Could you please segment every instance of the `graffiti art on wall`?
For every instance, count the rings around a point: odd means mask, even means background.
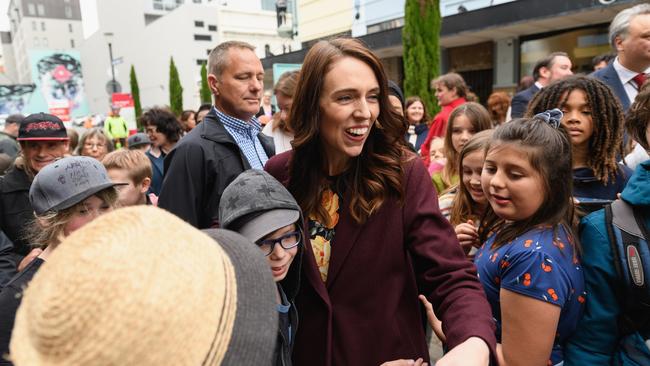
[[[83,79],[81,71],[80,54],[76,51],[34,51],[29,52],[32,65],[32,77],[36,85],[35,102],[31,104],[31,108],[37,107],[37,111],[46,110],[53,114],[57,115],[64,121],[69,120],[73,117],[82,116],[88,114],[88,108],[84,93]]]
[[[26,109],[26,107],[29,103],[35,88],[35,84],[27,84],[23,85],[0,85],[0,114],[6,114],[23,113]]]

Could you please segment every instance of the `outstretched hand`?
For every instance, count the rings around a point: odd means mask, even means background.
[[[469,253],[472,247],[478,247],[479,241],[478,231],[474,224],[473,220],[469,220],[465,223],[461,223],[454,228],[458,239],[466,255]]]
[[[488,366],[490,358],[490,353],[488,345],[481,338],[475,337],[471,337],[454,348],[443,356],[440,360],[435,363],[435,366]]]

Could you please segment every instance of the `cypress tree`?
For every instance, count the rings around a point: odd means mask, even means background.
[[[430,81],[439,75],[440,69],[439,37],[441,26],[439,0],[405,0],[405,24],[402,31],[403,45],[404,83],[404,91],[406,96],[412,96],[416,95],[422,98],[428,111],[433,114],[439,110],[434,93],[430,87]]]
[[[183,104],[182,95],[183,89],[181,85],[177,69],[173,60],[173,56],[170,59],[169,92],[170,102],[170,110],[179,117],[183,110]]]
[[[207,70],[206,63],[203,63],[200,71],[201,75],[200,98],[202,104],[209,103],[211,103],[211,92],[208,85],[207,76]]]
[[[139,91],[139,87],[134,67],[135,66],[131,65],[130,72],[130,81],[131,95],[134,102],[134,105],[136,120],[138,120],[142,113]],[[139,130],[141,126],[138,125]],[[139,120],[138,123],[139,125]]]

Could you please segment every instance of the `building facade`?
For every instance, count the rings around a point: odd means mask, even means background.
[[[490,93],[496,90],[513,91],[522,76],[530,74],[535,61],[553,51],[563,51],[568,53],[574,64],[574,72],[590,72],[592,57],[610,51],[607,36],[609,23],[620,10],[644,2],[643,0],[544,0],[440,0],[442,23],[440,38],[442,73],[452,71],[462,74],[481,102],[485,102]],[[349,29],[323,23],[316,39],[313,32],[306,36],[299,34],[304,47],[300,51],[263,59],[264,67],[270,70],[274,63],[301,63],[309,46],[318,40],[337,34],[349,34],[363,40],[383,61],[390,78],[400,83],[403,77],[402,54],[402,30],[404,22],[404,0],[341,0],[336,2],[338,7],[353,10],[349,12],[339,12],[348,16]],[[319,6],[315,3],[330,4],[327,0],[306,1],[313,9]],[[302,24],[305,6],[298,6],[298,21]],[[343,19],[334,24],[344,24]]]
[[[148,0],[113,0],[109,2],[97,1],[97,11],[99,23],[98,30],[86,39],[82,48],[82,62],[90,110],[94,113],[106,113],[109,107],[107,85],[111,78],[108,44],[110,42],[113,53],[115,77],[123,92],[130,92],[129,79],[130,67],[134,65],[139,85],[142,108],[169,104],[169,74],[170,58],[174,59],[183,89],[183,108],[196,110],[200,104],[199,90],[201,65],[207,62],[209,52],[219,43],[230,40],[246,41],[254,46],[259,57],[286,51],[289,40],[278,35],[275,10],[265,9],[262,2],[258,0],[232,1],[207,1],[163,2]],[[162,3],[163,9],[153,9]]]
[[[35,50],[47,50],[64,51],[78,49],[83,40],[83,31],[81,21],[81,12],[78,0],[11,0],[8,11],[8,15],[10,23],[10,34],[3,36],[3,56],[5,64],[5,78],[0,81],[4,84],[29,84],[34,82],[31,68],[30,51]]]

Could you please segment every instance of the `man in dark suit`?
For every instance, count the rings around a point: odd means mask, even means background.
[[[563,78],[572,74],[571,68],[572,64],[568,56],[565,52],[554,52],[536,63],[533,70],[533,75],[535,82],[532,86],[516,94],[511,101],[511,116],[513,119],[523,117],[529,102],[539,90],[555,80]]]
[[[650,41],[647,36],[650,32],[650,4],[639,4],[639,5],[626,9],[618,13],[610,25],[609,35],[610,43],[617,53],[617,57],[603,69],[596,71],[592,75],[608,85],[619,99],[625,111],[627,110],[636,97],[641,86],[645,81],[650,73]]]

